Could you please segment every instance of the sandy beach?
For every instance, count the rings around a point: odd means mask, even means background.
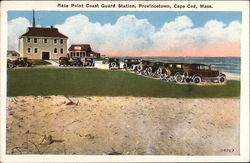
[[[75,97],[53,96],[20,96],[20,97],[7,97],[7,154],[68,154],[105,155],[109,154],[136,155],[239,155],[240,98],[201,99],[152,98],[136,97]]]

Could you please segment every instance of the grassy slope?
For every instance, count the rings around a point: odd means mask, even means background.
[[[120,71],[111,71],[107,70],[70,68],[71,69],[14,69],[8,70],[8,96],[40,95],[62,95],[85,96],[139,96],[162,97],[183,97],[187,98],[200,97],[204,98],[207,97],[236,97],[240,96],[240,81],[229,81],[224,85],[203,86],[191,85],[183,85],[173,84],[156,80],[143,77],[138,75]]]
[[[35,60],[30,60],[30,62],[34,65],[50,65],[50,63],[43,60],[33,59]]]

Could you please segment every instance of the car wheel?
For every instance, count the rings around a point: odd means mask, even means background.
[[[24,66],[25,67],[29,67],[29,63],[25,63]]]
[[[193,82],[196,84],[202,83],[201,82],[202,80],[200,76],[196,76],[193,78]]]
[[[158,69],[156,75],[157,73],[156,77],[158,78],[162,78],[163,74],[162,76],[162,69],[160,68]]]
[[[151,76],[152,76],[152,68],[150,66],[147,70],[148,75]]]
[[[131,70],[132,71],[136,71],[137,67],[136,65],[132,65]]]
[[[182,83],[184,78],[183,79],[183,75],[179,73],[180,74],[176,74],[175,77],[175,81],[178,83]]]
[[[123,66],[123,67],[126,71],[127,69],[128,68],[126,62]]]
[[[137,69],[138,72],[142,71],[142,67],[143,66],[139,65],[138,64]]]
[[[116,67],[116,63],[114,62],[112,62],[111,65],[112,68],[115,68]]]
[[[219,79],[220,84],[221,83],[224,83],[226,80],[225,76],[221,76]]]
[[[14,68],[14,64],[12,63],[8,63],[8,67],[10,68]]]

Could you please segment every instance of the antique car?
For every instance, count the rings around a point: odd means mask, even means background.
[[[93,58],[85,58],[84,61],[84,66],[89,66],[94,67],[95,65],[95,59]]]
[[[73,59],[68,61],[70,61],[70,66],[83,66],[83,63],[80,58],[71,58]]]
[[[215,69],[211,68],[211,65],[209,65],[201,63],[169,63],[168,69],[167,67],[165,74],[169,77],[170,81],[171,79],[176,81],[178,83],[184,83],[182,82],[198,84],[205,81],[209,81],[223,83],[226,81],[226,75],[220,71]]]
[[[153,61],[148,64],[147,73],[148,75],[156,78],[160,78],[162,74],[162,68],[161,68],[163,64],[163,62],[157,61]]]
[[[141,59],[131,58],[129,59],[124,59],[124,63],[123,68],[127,70],[129,70],[136,71],[136,70],[138,66],[141,62]]]
[[[59,60],[59,66],[71,66],[70,58],[66,57],[60,57]]]
[[[14,60],[12,60],[8,59],[7,62],[7,66],[8,68],[21,67],[31,67],[32,65],[32,63],[28,61],[28,58],[26,57],[20,57]]]
[[[83,66],[83,63],[80,58],[72,58],[64,57],[60,57],[59,60],[59,66]]]
[[[106,57],[102,58],[102,64],[108,64],[109,58],[110,57]]]
[[[109,69],[119,69],[120,67],[120,63],[119,58],[110,58],[108,59]]]
[[[137,67],[136,72],[137,72],[143,75],[150,75],[151,71],[151,68],[150,67],[152,66],[152,62],[156,62],[152,60],[142,60],[138,66]]]

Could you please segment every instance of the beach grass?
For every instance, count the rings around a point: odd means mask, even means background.
[[[125,96],[148,97],[161,97],[184,98],[221,98],[240,97],[240,81],[232,80],[227,81],[226,84],[220,85],[189,85],[169,83],[162,81],[148,78],[127,72],[123,71],[77,68],[23,68],[19,69],[8,69],[7,92],[7,96],[42,96],[55,95],[78,96]]]

